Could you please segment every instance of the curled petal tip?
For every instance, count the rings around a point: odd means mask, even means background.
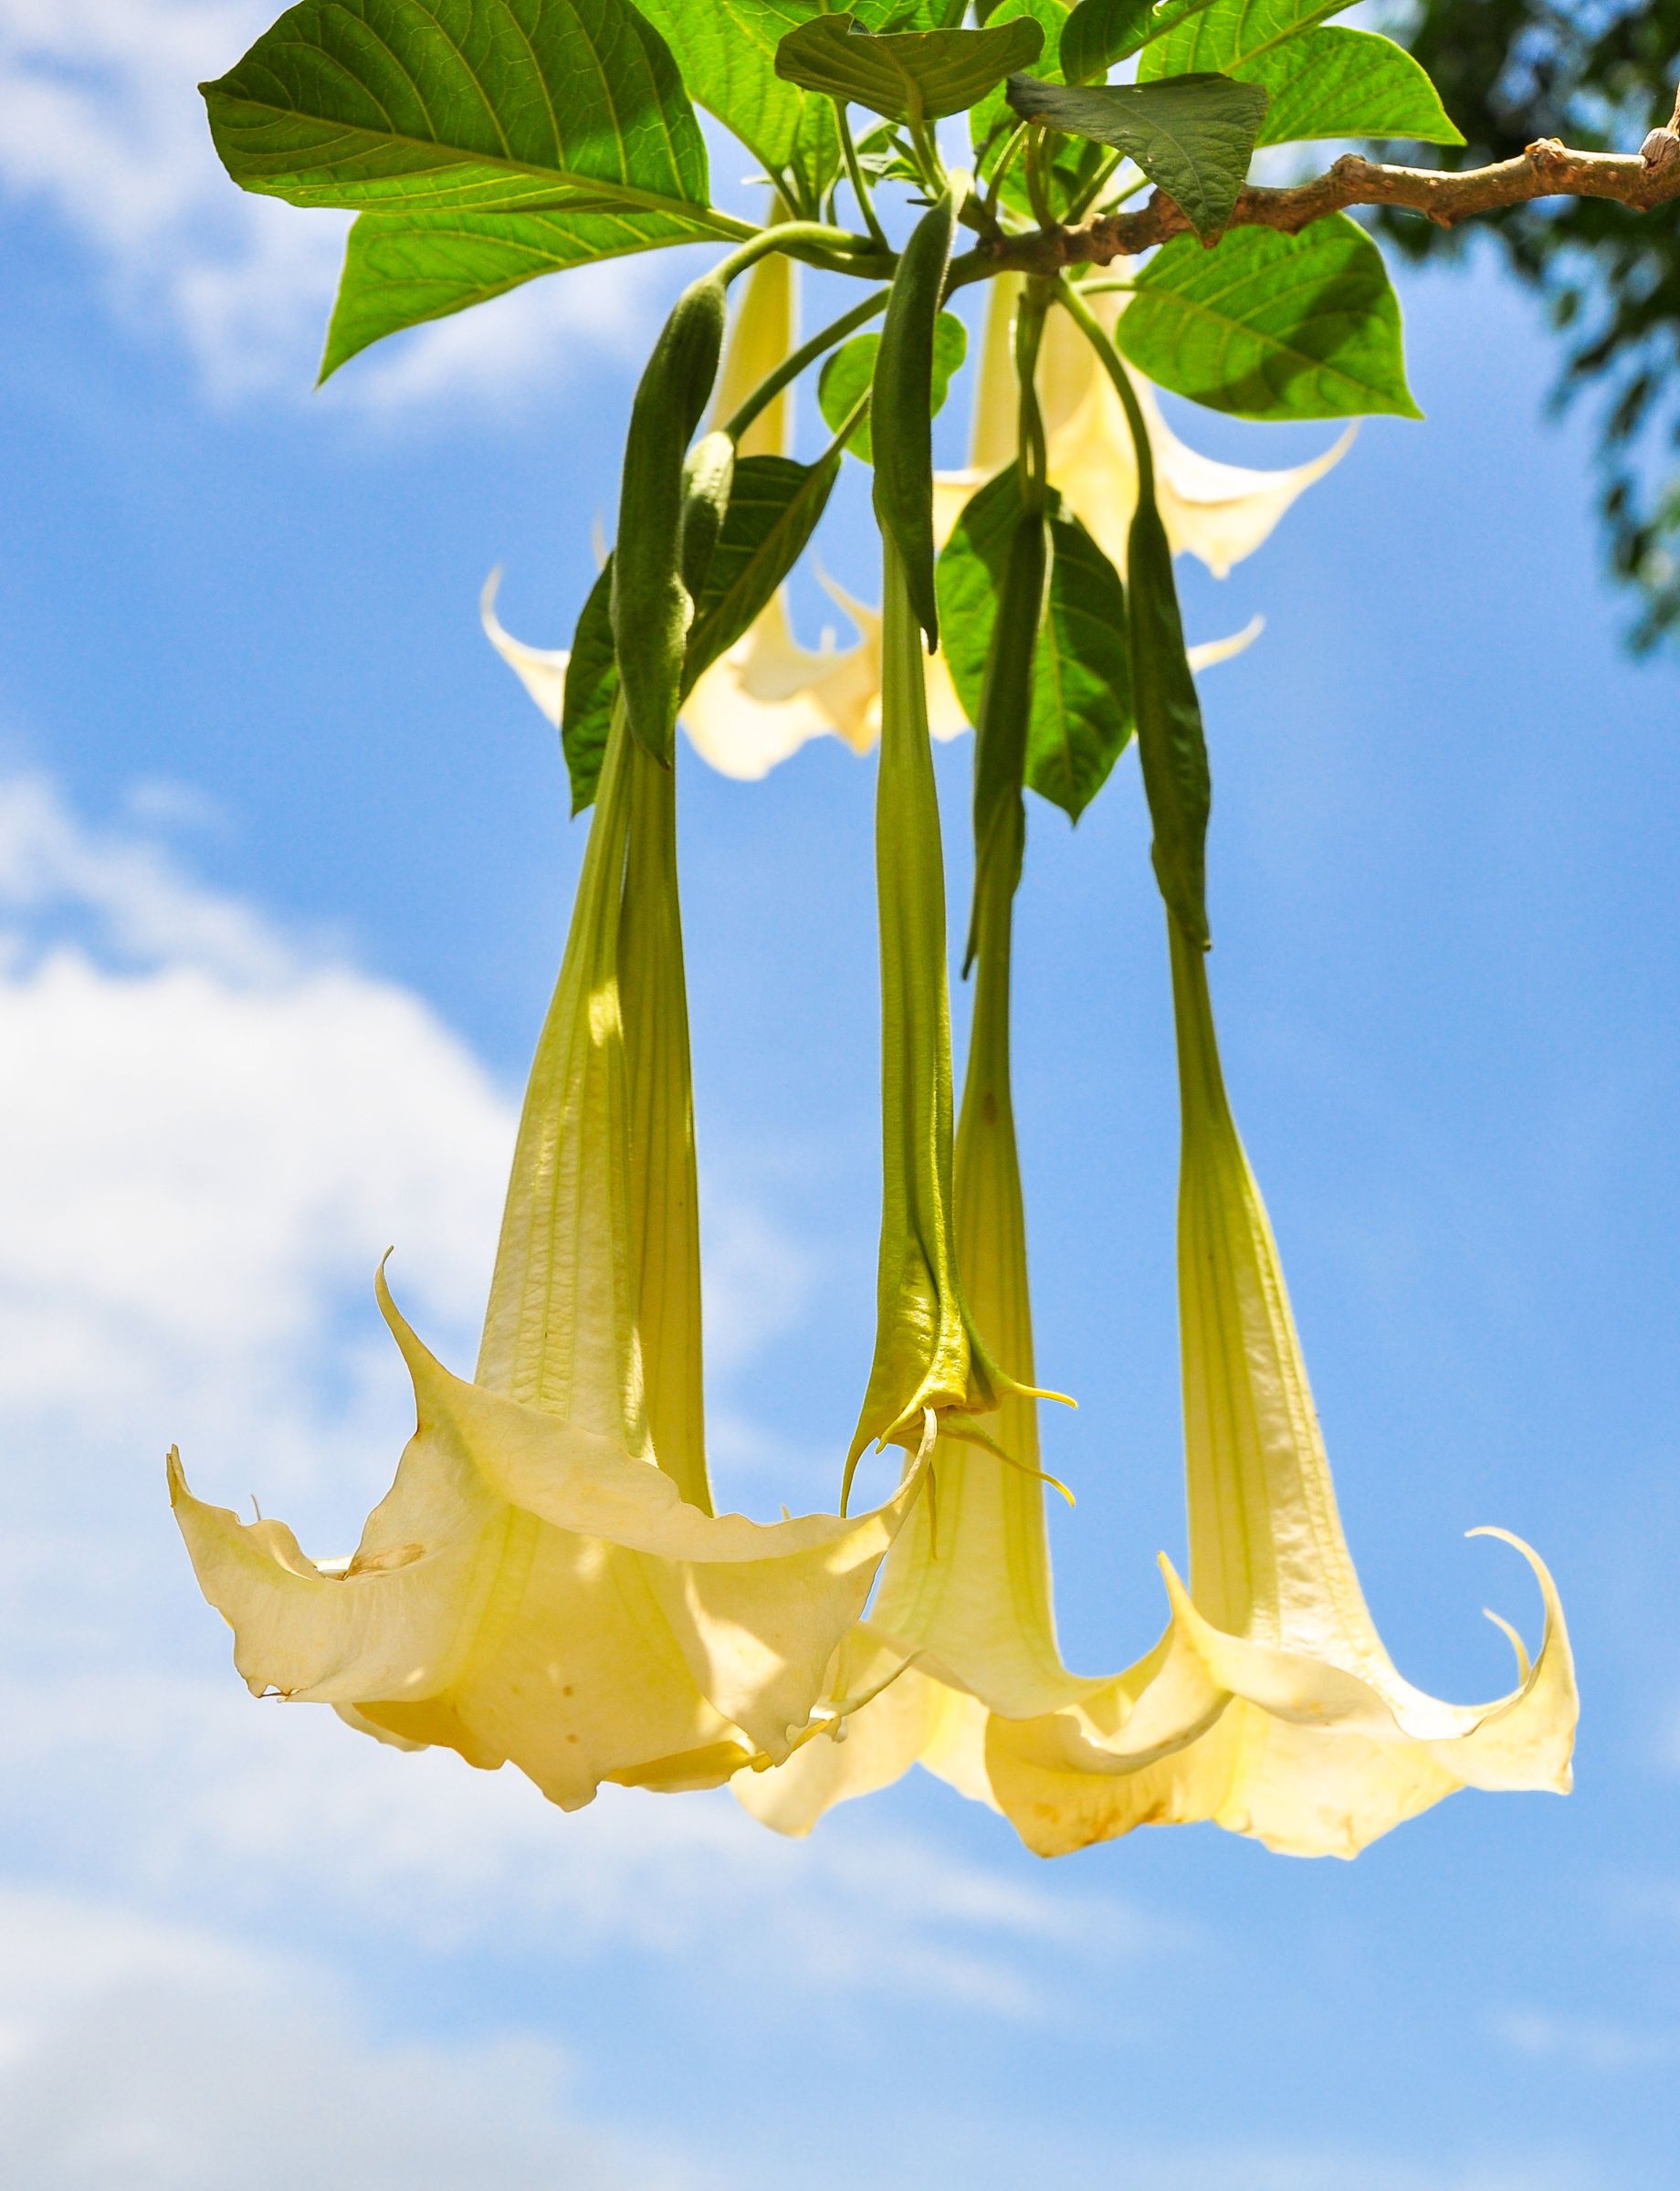
[[[1484,1606],[1484,1616],[1504,1634],[1512,1646],[1517,1663],[1519,1686],[1527,1682],[1529,1677],[1532,1663],[1524,1639],[1513,1625],[1492,1608]]]
[[[178,1447],[172,1445],[166,1457],[166,1475],[172,1507],[189,1495]]]

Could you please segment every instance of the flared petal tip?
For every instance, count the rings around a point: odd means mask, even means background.
[[[166,1477],[172,1510],[191,1496],[177,1446],[172,1445],[166,1457]]]

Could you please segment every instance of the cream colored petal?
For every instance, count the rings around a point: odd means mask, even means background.
[[[792,351],[796,313],[796,271],[794,262],[783,253],[772,253],[756,262],[747,277],[725,346],[714,403],[711,427],[720,429],[746,398]],[[791,449],[793,436],[793,389],[784,389],[749,427],[737,445],[740,456],[784,455]]]
[[[1129,531],[1138,496],[1138,474],[1129,432],[1119,402],[1107,380],[1091,379],[1082,401],[1048,438],[1048,478],[1062,494],[1066,507],[1077,517],[1123,576],[1127,568]]]
[[[748,632],[699,679],[682,709],[683,726],[697,751],[720,774],[740,780],[757,780],[810,740],[835,728],[819,694],[838,658],[832,651],[815,652],[799,646],[789,628],[784,593],[778,592]]]
[[[488,576],[479,598],[482,627],[496,650],[513,670],[545,717],[558,728],[562,718],[569,650],[533,648],[512,637],[499,621],[494,607],[503,573],[499,565]]]
[[[941,550],[950,539],[968,502],[993,474],[995,469],[969,468],[958,470],[936,472],[933,477],[933,505],[935,544]]]
[[[1050,479],[1123,574],[1139,483],[1130,433],[1120,400],[1066,313],[1051,314],[1040,369],[1041,400],[1045,409]],[[1181,440],[1164,418],[1153,387],[1139,374],[1129,374],[1144,414],[1155,468],[1158,505],[1174,553],[1192,553],[1218,577],[1262,544],[1297,497],[1339,462],[1351,444],[1356,428],[1349,427],[1327,452],[1305,464],[1275,470],[1232,465],[1203,456]],[[1110,329],[1118,315],[1119,297],[1092,300]]]
[[[277,1522],[246,1523],[192,1497],[172,1459],[171,1497],[203,1589],[235,1630],[236,1661],[253,1691],[350,1706],[353,1722],[409,1741],[447,1743],[478,1764],[514,1761],[563,1807],[587,1801],[603,1777],[691,1785],[698,1772],[714,1785],[758,1753],[781,1759],[819,1698],[836,1647],[862,1613],[879,1561],[920,1488],[919,1464],[886,1506],[850,1520],[821,1515],[767,1526],[685,1505],[670,1478],[551,1413],[474,1386],[443,1370],[398,1314],[381,1281],[381,1303],[415,1381],[418,1423],[390,1493],[370,1518],[357,1552],[341,1576],[321,1574]]]
[[[1399,1676],[1367,1609],[1345,1541],[1274,1240],[1226,1101],[1207,992],[1205,957],[1173,929],[1171,937],[1183,1127],[1180,1214],[1181,1311],[1192,1566],[1190,1592],[1163,1561],[1172,1618],[1152,1661],[1070,1708],[1027,1722],[992,1721],[986,1760],[995,1796],[1032,1848],[1052,1855],[1150,1823],[1205,1818],[1292,1854],[1348,1856],[1460,1786],[1567,1791],[1578,1703],[1569,1640],[1556,1591],[1542,1562],[1513,1538],[1539,1584],[1546,1618],[1541,1648],[1531,1663],[1518,1644],[1518,1687],[1488,1704],[1458,1706],[1427,1696]]]
[[[1257,614],[1238,632],[1223,639],[1192,645],[1185,650],[1192,671],[1199,672],[1234,658],[1244,652],[1261,635],[1265,628],[1265,617]]]
[[[1297,466],[1266,470],[1229,464],[1206,457],[1181,441],[1164,417],[1150,384],[1133,376],[1148,424],[1156,472],[1157,495],[1164,525],[1175,553],[1192,552],[1219,578],[1262,545],[1296,500],[1342,459],[1356,437],[1358,426],[1349,426],[1323,455]]]

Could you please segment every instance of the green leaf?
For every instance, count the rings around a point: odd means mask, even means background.
[[[776,50],[782,37],[811,18],[811,0],[637,0],[638,6],[670,47],[690,96],[732,131],[773,176],[786,175],[803,211],[814,214],[823,191],[840,167],[839,134],[833,107],[777,75]]]
[[[571,788],[573,816],[593,804],[608,740],[619,683],[611,615],[612,560],[609,556],[585,599],[575,627],[564,681],[561,737]]]
[[[709,231],[702,226],[663,214],[566,212],[479,216],[467,214],[360,216],[352,226],[320,371],[322,380],[367,345],[398,330],[446,316],[506,292],[530,279],[599,259],[709,238]]]
[[[1009,102],[1022,117],[1117,148],[1132,158],[1158,188],[1174,200],[1203,239],[1216,236],[1225,226],[1243,184],[1266,105],[1265,90],[1216,74],[1192,74],[1157,84],[1090,87],[1059,86],[1024,75],[1010,79]]]
[[[1353,0],[1220,0],[1220,5],[1192,16],[1150,46],[1139,66],[1139,80],[1155,80],[1199,69],[1211,69],[1246,75],[1248,65],[1353,4]]]
[[[829,358],[819,379],[818,400],[823,417],[832,431],[838,431],[872,380],[880,337],[877,332],[856,337]],[[936,416],[945,402],[951,381],[964,362],[967,344],[967,327],[955,314],[941,312],[934,329],[930,416]],[[869,416],[866,416],[847,440],[846,448],[866,463],[874,462]]]
[[[1265,419],[1339,417],[1381,413],[1421,417],[1406,383],[1400,310],[1380,252],[1356,223],[1339,213],[1291,237],[1259,227],[1235,229],[1211,253],[1183,236],[1166,245],[1147,266],[1115,334],[1122,353],[1146,377],[1195,401],[1237,416]]]
[[[1072,10],[1062,37],[1060,58],[1062,73],[1069,82],[1088,82],[1105,77],[1108,68],[1167,35],[1176,25],[1211,5],[1212,0],[1081,0]]]
[[[737,461],[728,510],[689,635],[683,675],[683,693],[690,691],[700,675],[743,635],[792,570],[822,514],[841,467],[837,453],[810,467],[779,456],[753,456]]]
[[[226,77],[203,88],[217,149],[231,175],[245,188],[302,205],[394,211],[642,210],[688,213],[707,210],[708,169],[701,134],[670,54],[658,36],[625,0],[308,0],[288,10]]]
[[[1377,34],[1340,26],[1310,29],[1237,68],[1234,72],[1266,89],[1271,100],[1258,143],[1270,144],[1315,139],[1392,138],[1456,146],[1465,142],[1446,113],[1433,85],[1418,61],[1393,42]]]
[[[1049,523],[1051,559],[1045,615],[1035,652],[1026,754],[1026,781],[1031,788],[1076,820],[1106,781],[1133,729],[1125,590],[1115,567],[1051,490]],[[1011,536],[1021,505],[1013,465],[982,488],[966,507],[940,560],[938,578],[943,649],[959,698],[972,721],[977,714]]]
[[[697,605],[683,665],[682,691],[685,698],[706,669],[742,636],[792,570],[822,514],[840,468],[837,456],[812,467],[774,456],[754,456],[737,460],[727,512]],[[566,676],[561,729],[575,816],[593,801],[619,685],[611,618],[612,560],[610,556],[586,598],[576,626]]]
[[[822,15],[785,37],[778,48],[777,71],[789,80],[899,121],[934,121],[973,106],[1007,76],[1038,56],[1045,34],[1035,20],[1022,17],[994,27],[875,34],[858,28],[850,15]]]
[[[1066,0],[1003,0],[984,17],[991,26],[1027,17],[1038,23],[1045,35],[1039,63],[1046,80],[1059,80],[1062,72],[1058,57],[1061,36],[1069,16]],[[978,155],[995,139],[994,150],[1015,125],[1016,118],[1008,102],[1006,83],[1000,83],[970,111],[970,138]]]
[[[1113,564],[1076,517],[1053,511],[1049,523],[1052,558],[1048,606],[1034,669],[1034,700],[1028,738],[1025,777],[1029,786],[1076,821],[1102,786],[1133,732],[1131,677],[1124,587]]]
[[[1211,802],[1210,773],[1200,702],[1187,657],[1169,542],[1153,495],[1140,496],[1129,535],[1129,631],[1139,761],[1152,828],[1151,862],[1165,902],[1192,945],[1204,950],[1209,941],[1205,897],[1205,845]]]

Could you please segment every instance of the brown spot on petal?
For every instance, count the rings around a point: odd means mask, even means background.
[[[345,1571],[346,1578],[362,1574],[390,1572],[411,1564],[423,1556],[426,1547],[420,1543],[410,1543],[366,1554],[360,1552],[352,1558]]]

